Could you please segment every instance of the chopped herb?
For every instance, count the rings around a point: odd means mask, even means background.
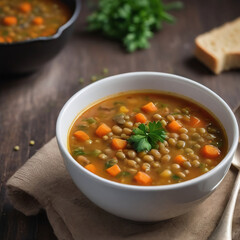
[[[210,144],[217,147],[219,148],[219,149],[223,147],[223,141],[214,141]]]
[[[133,131],[134,135],[133,135],[128,139],[126,140],[131,144],[132,144],[134,148],[137,152],[146,151],[144,150],[149,151],[153,148],[156,148],[158,142],[162,142],[165,140],[166,132],[162,126],[160,122],[149,122],[149,125],[141,124],[137,127],[139,128],[134,128]]]
[[[178,177],[180,176],[174,175],[172,177],[173,180],[178,181],[182,178]]]
[[[164,4],[162,0],[143,0],[139,1],[127,0],[100,0],[98,5],[98,9],[93,14],[88,17],[88,21],[89,25],[88,27],[90,31],[98,31],[111,38],[121,41],[128,51],[132,52],[138,49],[143,49],[149,47],[149,39],[153,36],[155,31],[161,29],[163,26],[163,22],[173,23],[175,22],[175,18],[167,12],[170,10],[183,8],[183,4],[180,2],[175,2],[168,4]]]
[[[75,156],[82,155],[86,155],[86,154],[83,150],[82,148],[77,148],[75,149],[74,149],[73,153]]]
[[[89,118],[82,120],[85,121],[89,124],[93,124],[97,122],[96,121],[94,118]]]
[[[116,177],[118,178],[123,177],[128,177],[132,175],[130,173],[126,171],[123,171],[119,173]]]
[[[114,159],[112,159],[110,160],[105,163],[105,169],[107,169],[111,167],[116,164],[116,160]]]
[[[200,163],[199,167],[202,171],[203,170],[206,168],[206,164],[204,163]]]
[[[82,125],[78,125],[77,128],[79,130],[87,130],[88,128],[88,126]]]

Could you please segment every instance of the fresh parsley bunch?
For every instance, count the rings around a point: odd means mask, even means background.
[[[134,149],[138,152],[145,151],[149,151],[153,148],[157,148],[158,141],[162,142],[164,141],[166,136],[166,132],[162,126],[160,122],[149,122],[149,124],[148,125],[142,124],[139,125],[138,128],[133,129],[133,133],[134,133],[127,141],[131,144],[132,144]]]
[[[123,43],[127,50],[127,51],[132,52],[138,49],[149,48],[149,40],[153,35],[154,31],[158,30],[162,28],[162,24],[165,20],[165,22],[173,23],[175,18],[166,11],[173,9],[180,9],[184,5],[180,2],[176,2],[168,4],[163,4],[163,0],[99,0],[98,10],[88,17],[89,30],[94,31],[100,31],[105,35],[111,38],[119,40]]]

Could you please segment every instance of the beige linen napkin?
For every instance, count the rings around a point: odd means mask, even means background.
[[[147,240],[159,239],[170,240],[168,239],[189,240],[206,240],[211,232],[214,228],[225,206],[231,191],[236,172],[232,168],[227,175],[216,191],[203,203],[187,214],[168,220],[155,223],[139,223],[126,220],[116,217],[102,210],[89,201],[77,188],[72,181],[65,168],[64,164],[57,146],[55,137],[41,149],[30,159],[11,177],[7,183],[8,195],[15,208],[27,215],[35,215],[42,208],[46,210],[47,215],[56,235],[59,240],[102,239],[106,240],[123,239],[138,240],[149,239]],[[238,201],[235,211],[233,226],[233,240],[240,239],[240,205]]]

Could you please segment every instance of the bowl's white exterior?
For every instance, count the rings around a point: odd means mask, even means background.
[[[177,216],[186,212],[201,202],[214,191],[226,174],[230,166],[232,158],[237,146],[238,138],[238,128],[236,120],[232,112],[226,103],[212,91],[202,85],[188,79],[174,75],[161,73],[149,72],[136,72],[123,74],[110,77],[90,85],[79,91],[65,104],[58,117],[56,133],[60,150],[65,160],[66,166],[73,180],[80,190],[94,203],[105,210],[120,217],[138,221],[154,221],[166,219]],[[67,138],[68,130],[72,122],[81,110],[101,98],[115,93],[139,89],[147,89],[174,92],[191,98],[205,106],[213,112],[222,123],[226,130],[229,144],[229,150],[227,155],[217,167],[205,174],[192,180],[177,184],[162,186],[134,186],[121,184],[109,181],[89,172],[80,165],[72,158],[67,149]]]

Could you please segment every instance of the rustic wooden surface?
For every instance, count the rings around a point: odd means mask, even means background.
[[[106,39],[95,34],[90,34],[85,31],[85,19],[90,10],[84,1],[76,32],[62,52],[52,61],[39,71],[30,76],[26,76],[12,79],[0,78],[0,179],[0,240],[15,239],[19,240],[34,239],[52,240],[56,239],[47,218],[46,214],[42,212],[36,216],[27,217],[14,209],[7,198],[5,184],[7,180],[22,164],[55,135],[55,124],[59,111],[68,98],[84,86],[91,83],[90,79],[92,75],[99,74],[105,67],[109,68],[110,75],[134,71],[158,71],[178,74],[195,80],[211,88],[218,94],[233,108],[240,104],[240,70],[229,71],[218,76],[214,75],[195,59],[193,55],[194,45],[194,38],[199,34],[238,17],[240,12],[240,0],[212,0],[208,1],[190,0],[184,0],[185,6],[184,10],[174,13],[178,20],[176,24],[167,26],[151,40],[151,49],[138,51],[132,54],[126,53],[118,43]],[[31,148],[28,144],[32,138],[37,143]],[[19,145],[21,149],[17,152],[12,150],[15,145]],[[81,76],[85,79],[85,83],[81,85],[78,81]],[[239,236],[234,236],[234,240],[237,240]],[[234,216],[239,221],[239,216]]]

